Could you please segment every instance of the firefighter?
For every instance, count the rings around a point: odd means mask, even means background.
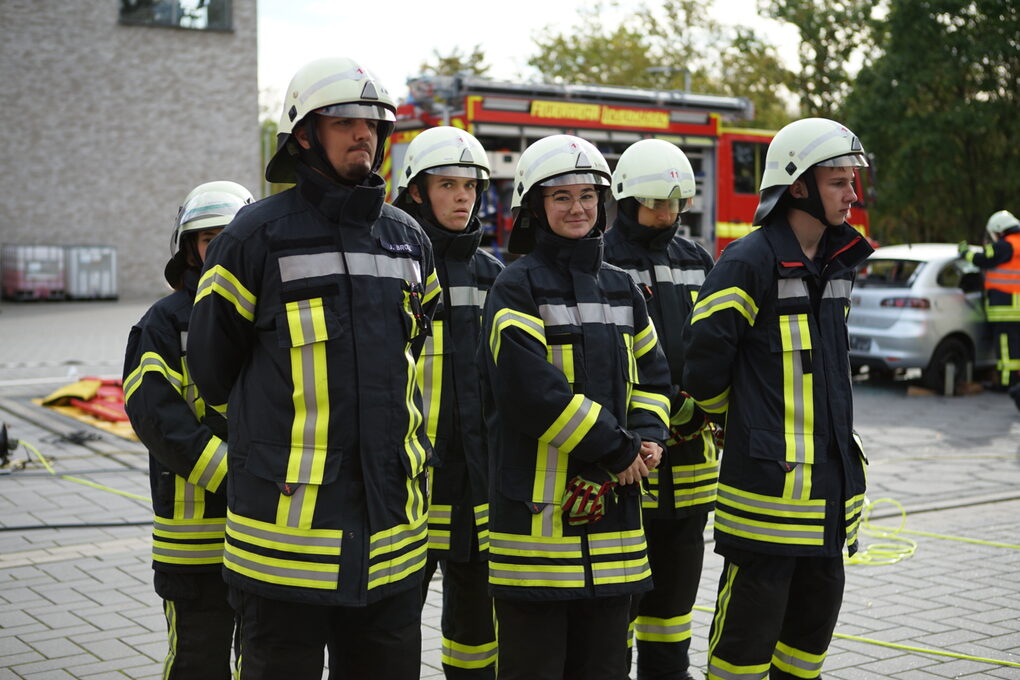
[[[629,146],[620,157],[612,178],[612,190],[618,204],[616,221],[605,237],[605,259],[628,272],[642,291],[669,364],[672,385],[668,447],[658,468],[649,474],[650,495],[643,497],[644,520],[655,589],[632,601],[631,620],[638,653],[638,678],[691,679],[688,669],[692,611],[700,580],[704,550],[703,532],[714,501],[718,462],[709,419],[682,389],[683,355],[680,332],[713,260],[705,249],[678,233],[680,213],[689,208],[696,191],[693,169],[685,154],[675,145],[664,140],[646,139]]]
[[[420,663],[420,585],[426,559],[427,527],[424,465],[431,448],[424,431],[415,367],[440,295],[429,240],[412,219],[384,202],[386,184],[376,172],[395,119],[395,103],[380,83],[360,64],[347,58],[324,58],[299,68],[287,89],[276,152],[267,165],[266,178],[272,182],[296,182],[296,187],[262,200],[240,215],[211,247],[198,288],[188,342],[195,382],[209,402],[227,410],[230,429],[224,575],[240,617],[241,678],[320,678],[327,643],[331,678],[418,678]]]
[[[618,678],[625,661],[630,597],[652,587],[640,507],[641,482],[660,460],[669,414],[669,371],[641,294],[626,272],[602,263],[602,234],[606,220],[603,200],[611,176],[604,158],[592,144],[575,136],[555,135],[537,141],[522,152],[516,171],[512,207],[514,223],[508,245],[511,252],[527,254],[500,273],[487,298],[482,328],[490,439],[490,510],[489,577],[496,612],[500,679]]]
[[[418,365],[426,427],[434,451],[430,463],[429,554],[422,600],[438,562],[443,572],[442,663],[446,678],[495,678],[496,646],[491,600],[487,586],[488,516],[488,461],[476,352],[480,336],[482,308],[486,294],[503,265],[479,246],[483,232],[476,212],[489,181],[489,166],[485,150],[471,134],[452,127],[436,127],[418,134],[407,147],[405,171],[399,176],[396,205],[413,216],[431,240],[442,292],[442,309],[436,316]]]
[[[854,168],[868,166],[859,139],[841,123],[809,117],[786,125],[769,144],[754,223],[762,227],[729,245],[706,278],[684,330],[684,386],[706,412],[725,419],[725,438],[714,517],[715,550],[725,558],[709,640],[708,678],[818,678],[841,604],[844,582],[842,546],[852,555],[857,550],[857,532],[865,491],[864,455],[854,431],[846,321],[856,269],[873,250],[864,238],[846,223],[854,200]]]
[[[992,325],[997,361],[998,384],[1008,391],[1020,410],[1020,221],[1007,210],[1000,210],[990,216],[986,228],[991,242],[980,250],[971,250],[966,242],[960,242],[960,254],[968,261],[985,270],[986,308],[987,319]]]
[[[154,514],[153,561],[155,592],[163,599],[170,647],[164,665],[164,678],[224,680],[231,677],[231,650],[235,619],[221,574],[226,508],[226,419],[206,405],[191,379],[184,344],[201,265],[210,241],[230,222],[237,210],[254,200],[245,188],[228,180],[204,183],[190,192],[178,212],[171,238],[171,257],[163,273],[175,292],[156,302],[130,331],[124,368],[125,409],[136,433],[149,450],[150,483]]]

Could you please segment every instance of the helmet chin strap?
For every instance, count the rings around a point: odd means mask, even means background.
[[[806,198],[798,198],[790,196],[789,207],[795,208],[807,213],[817,219],[828,227],[836,227],[840,224],[834,224],[828,221],[826,217],[824,207],[822,203],[814,172],[812,167],[807,170],[801,177],[805,184],[808,194]]]

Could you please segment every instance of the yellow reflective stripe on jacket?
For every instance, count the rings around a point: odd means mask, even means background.
[[[531,529],[532,534],[544,537],[553,537],[562,536],[562,514],[559,510],[563,493],[567,483],[568,453],[553,445],[538,440],[538,446],[535,468],[536,472],[532,492],[532,499],[547,504],[541,511],[532,514]]]
[[[540,318],[507,308],[502,308],[494,316],[489,342],[494,362],[498,363],[501,335],[505,329],[513,327],[518,328],[535,338],[544,346],[546,342],[543,322]]]
[[[682,642],[691,638],[692,613],[688,613],[677,617],[663,618],[639,615],[636,619],[634,627],[635,636],[638,640],[650,642]]]
[[[635,358],[640,358],[653,349],[658,343],[657,335],[653,324],[649,323],[647,326],[636,334],[633,341],[633,353]]]
[[[425,467],[429,453],[419,440],[418,435],[424,420],[423,415],[416,402],[419,395],[417,380],[417,365],[408,342],[403,350],[406,363],[405,390],[404,394],[407,417],[407,428],[404,434],[404,453],[409,461],[409,468],[412,472],[406,486],[408,493],[405,505],[406,516],[410,519],[417,517],[419,513],[424,513],[425,501],[420,489],[414,479]]]
[[[670,399],[664,395],[657,393],[643,391],[635,388],[631,393],[628,410],[640,409],[649,411],[658,416],[662,421],[664,425],[668,427],[669,419]]]
[[[428,303],[441,293],[441,287],[438,277],[435,271],[429,273],[426,281],[424,294],[423,297],[423,303]]]
[[[238,314],[249,321],[254,321],[256,298],[234,275],[221,265],[215,265],[203,274],[198,284],[195,300],[195,305],[204,297],[213,293],[217,294],[234,306]]]
[[[227,470],[227,448],[226,443],[218,437],[212,436],[203,451],[188,477],[188,482],[202,487],[212,492],[216,492],[225,478]]]
[[[592,562],[593,583],[595,586],[638,582],[651,576],[651,569],[646,555],[642,557],[628,560],[618,560],[610,562]]]
[[[716,292],[704,298],[700,298],[695,305],[690,322],[692,324],[705,319],[717,312],[727,309],[734,309],[748,321],[749,325],[753,326],[759,310],[756,303],[750,295],[738,287],[730,287]]]
[[[721,394],[703,400],[695,399],[696,403],[705,411],[709,413],[724,413],[728,408],[728,400],[731,388],[727,387]]]
[[[557,418],[544,433],[538,437],[539,442],[550,444],[558,449],[563,453],[569,453],[594,426],[602,409],[601,405],[582,395],[574,395]]]
[[[846,540],[848,545],[852,545],[856,540],[862,518],[862,514],[865,502],[865,494],[859,494],[846,501],[845,508],[845,526]]]
[[[715,502],[719,464],[717,460],[711,460],[706,462],[692,465],[674,465],[671,470],[673,481],[674,507],[679,508]],[[711,442],[711,435],[707,432],[702,434],[705,441],[706,451],[710,445],[714,455],[714,446]]]
[[[821,546],[824,544],[824,527],[820,525],[802,524],[789,524],[757,520],[740,517],[727,512],[720,507],[722,504],[717,502],[715,510],[715,528],[719,531],[747,539],[772,543]]]
[[[488,527],[489,513],[489,506],[487,502],[474,507],[474,512],[475,524],[478,537],[478,546],[480,551],[487,551],[489,546],[489,531]]]
[[[490,554],[514,557],[534,558],[550,560],[577,559],[582,558],[581,541],[579,536],[547,537],[490,532]]]
[[[154,516],[153,523],[153,535],[161,538],[187,540],[195,540],[223,538],[225,531],[226,518],[203,518],[181,519]]]
[[[443,320],[434,320],[432,326],[432,334],[427,337],[416,367],[418,383],[422,394],[423,412],[426,434],[433,446],[436,441],[441,401],[444,364],[443,355],[445,340],[445,326]]]
[[[222,560],[224,546],[225,520],[221,518],[199,518],[179,519],[162,517],[155,515],[153,519],[153,536],[152,559],[157,562],[179,565],[196,565],[219,564]]]
[[[336,590],[338,585],[339,563],[325,563],[269,557],[245,550],[227,541],[224,554],[224,564],[226,568],[253,579],[274,584],[325,590]]]
[[[369,545],[368,590],[399,581],[424,568],[427,555],[428,531],[426,514],[421,514],[417,519],[410,523],[393,527],[371,535]]]
[[[182,477],[174,474],[174,519],[195,519],[204,517],[206,504],[205,498],[206,490],[191,483]]]
[[[815,463],[814,441],[814,414],[813,375],[803,371],[804,360],[810,361],[810,355],[806,359],[802,352],[812,351],[810,329],[807,314],[779,315],[779,327],[783,352],[784,424],[785,458],[786,462]]]
[[[252,545],[277,551],[299,554],[318,555],[338,557],[341,553],[342,529],[299,529],[247,518],[228,510],[226,521],[226,534],[231,539],[244,542]]]
[[[497,644],[496,640],[479,645],[465,645],[443,637],[442,641],[441,658],[443,664],[456,668],[471,669],[484,668],[496,664],[497,652]]]
[[[428,520],[428,549],[433,550],[449,550],[451,543],[451,532],[450,527],[452,520],[452,506],[434,504],[429,507]]]
[[[168,542],[153,540],[152,555],[153,560],[158,562],[179,565],[206,565],[222,563],[224,547],[222,541],[211,543],[184,543]]]
[[[568,344],[562,345],[549,345],[547,348],[547,361],[561,370],[566,378],[567,381],[573,383],[575,379],[575,373],[573,349],[573,345]]]
[[[759,513],[763,515],[802,520],[823,520],[825,515],[825,499],[795,499],[774,497],[745,491],[719,482],[718,487],[718,497],[719,503],[748,512]]]
[[[286,475],[287,483],[322,485],[325,465],[329,415],[330,411],[325,341],[327,337],[326,323],[322,298],[286,303],[286,316],[292,344],[290,351],[294,417],[291,432],[291,442]]]
[[[772,659],[772,665],[781,670],[797,678],[812,679],[820,676],[826,653],[812,654],[792,647],[779,640],[776,644]]]
[[[128,376],[123,383],[124,400],[126,404],[140,385],[145,373],[152,372],[158,373],[164,377],[179,394],[183,392],[183,374],[173,370],[161,356],[154,352],[145,352],[141,357],[137,366]]]

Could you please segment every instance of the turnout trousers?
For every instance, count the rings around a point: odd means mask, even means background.
[[[1020,383],[1020,321],[992,322],[991,327],[993,342],[996,354],[996,375],[998,384],[1003,388],[1008,388]]]
[[[421,638],[420,591],[413,587],[365,607],[316,605],[275,600],[231,587],[230,594],[240,617],[240,680],[321,680],[324,664],[324,648],[329,647],[329,677],[333,680],[384,678],[388,680],[418,680],[420,673]]]
[[[423,585],[423,594],[427,597],[427,589],[437,565],[442,569],[442,610],[441,619],[442,641],[442,663],[445,677],[449,680],[491,680],[495,678],[497,649],[492,598],[488,591],[488,562],[484,560],[461,562],[446,560],[436,560],[430,556],[426,568],[426,578]]]
[[[704,555],[704,531],[708,516],[706,512],[676,519],[645,519],[645,528],[649,559],[654,583],[654,590],[633,597],[630,614],[632,628],[637,649],[637,680],[680,680],[688,676],[692,613],[700,581]],[[629,650],[624,677],[629,675],[631,650]]]
[[[168,634],[169,649],[164,663],[163,680],[228,680],[232,677],[231,654],[235,628],[235,614],[228,601],[228,590],[219,572],[187,574],[166,573],[157,571],[154,579],[157,593],[163,598]]]
[[[709,638],[708,680],[811,679],[820,677],[823,663],[841,605],[845,578],[842,557],[792,557],[742,553],[726,557]]]
[[[554,601],[529,601],[494,598],[499,652],[497,675],[498,680],[619,680],[619,672],[625,663],[630,594],[610,597]]]

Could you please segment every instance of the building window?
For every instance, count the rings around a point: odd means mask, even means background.
[[[733,174],[734,192],[738,194],[753,194],[758,193],[758,188],[763,172],[765,156],[768,147],[768,143],[746,142],[734,141],[732,145]]]
[[[158,26],[190,29],[227,31],[232,29],[231,22],[231,0],[120,0],[119,21],[124,24]]]

